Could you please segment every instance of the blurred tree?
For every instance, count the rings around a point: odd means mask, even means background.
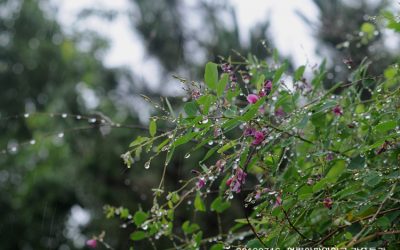
[[[194,4],[189,6],[187,2],[180,0],[170,0],[161,2],[156,0],[132,0],[132,4],[136,7],[137,11],[133,16],[132,21],[134,28],[143,38],[150,55],[155,57],[160,61],[164,68],[166,73],[174,72],[185,66],[186,72],[189,68],[190,77],[197,78],[203,75],[203,61],[198,58],[204,58],[208,60],[219,60],[218,56],[235,55],[231,50],[234,49],[245,56],[250,52],[262,58],[266,57],[268,53],[260,42],[267,38],[267,30],[269,23],[267,19],[251,30],[251,38],[249,44],[243,44],[240,39],[239,34],[239,28],[234,7],[230,5],[228,1],[199,1]],[[201,26],[195,25],[201,22]]]
[[[388,6],[388,1],[382,0],[373,2],[364,0],[362,1],[351,1],[335,0],[331,1],[313,0],[320,12],[320,23],[316,25],[318,26],[316,36],[320,43],[319,52],[323,57],[328,57],[328,61],[331,68],[327,78],[332,80],[326,83],[328,88],[339,81],[347,82],[349,78],[351,71],[354,67],[364,62],[368,65],[366,77],[379,75],[385,68],[396,60],[396,56],[392,53],[384,45],[384,37],[380,32],[381,28],[379,24],[375,22],[376,18],[382,9]],[[374,88],[374,81],[365,81],[366,86]],[[365,98],[369,98],[369,91],[365,88],[362,95]],[[310,22],[304,15],[303,19],[310,25],[316,26]],[[374,64],[369,64],[372,60]]]
[[[84,243],[83,233],[89,237],[104,228],[109,232],[107,238],[111,238],[116,247],[122,249],[127,248],[127,243],[117,243],[119,237],[127,238],[126,232],[118,230],[118,224],[104,221],[102,207],[105,203],[120,204],[122,199],[126,205],[135,206],[135,200],[146,198],[132,195],[132,189],[137,185],[131,183],[119,156],[129,142],[132,130],[123,128],[115,129],[109,126],[99,126],[99,121],[109,119],[94,112],[97,108],[120,122],[138,123],[137,118],[130,118],[126,115],[128,111],[122,106],[117,107],[109,96],[118,94],[118,77],[129,78],[124,70],[104,68],[100,56],[107,47],[107,42],[95,34],[89,33],[67,36],[56,21],[54,11],[48,1],[24,0],[0,0],[0,144],[3,150],[0,155],[0,249],[59,249],[64,245],[72,249],[81,248]],[[85,225],[70,223],[71,209],[79,205],[89,212],[92,219],[90,228],[84,228]],[[85,117],[74,116],[70,114],[92,114]],[[144,184],[150,180],[143,178]]]

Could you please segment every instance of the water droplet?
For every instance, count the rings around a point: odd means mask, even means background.
[[[31,115],[29,113],[25,113],[24,116],[26,118],[27,118]]]
[[[96,122],[96,118],[91,118],[87,121],[89,121],[89,123],[95,123]]]
[[[202,124],[207,124],[209,120],[206,118],[202,121]]]
[[[209,145],[213,145],[215,143],[213,141],[209,141],[208,144]]]
[[[149,169],[150,167],[150,162],[146,162],[144,166],[145,169]]]
[[[78,120],[80,120],[82,117],[79,115],[77,115],[76,118]]]
[[[36,142],[33,138],[31,141],[30,139],[30,144],[32,145],[36,144]]]
[[[190,153],[186,153],[184,157],[185,159],[186,157],[186,159],[190,157],[192,155]]]
[[[67,118],[68,115],[65,113],[64,113],[60,116],[63,118]]]
[[[59,134],[57,135],[59,138],[63,138],[64,137],[64,133],[63,132],[59,132],[61,133],[57,133]]]

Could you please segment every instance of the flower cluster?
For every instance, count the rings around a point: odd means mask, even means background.
[[[245,179],[247,175],[239,166],[236,170],[236,171],[235,175],[234,175],[227,180],[226,185],[230,188],[232,192],[240,193],[241,191],[241,187],[244,183],[245,185]]]
[[[252,145],[255,146],[260,144],[264,141],[265,137],[265,132],[263,130],[259,131],[258,132],[255,128],[249,127],[247,127],[244,132],[244,136],[252,136],[253,138]]]

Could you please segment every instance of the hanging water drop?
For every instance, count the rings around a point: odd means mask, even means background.
[[[192,155],[190,153],[186,153],[184,157],[186,159],[190,157]]]
[[[144,166],[145,169],[149,169],[150,167],[150,162],[146,162]]]

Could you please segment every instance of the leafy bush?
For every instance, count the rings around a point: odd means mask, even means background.
[[[313,75],[308,80],[304,76],[306,65],[302,66],[290,73],[288,62],[258,60],[250,55],[239,62],[228,59],[219,64],[210,62],[205,65],[204,84],[179,78],[185,85],[189,96],[181,112],[177,113],[166,99],[166,108],[148,99],[163,115],[152,118],[149,124],[149,137],[137,137],[131,144],[129,151],[121,156],[129,167],[135,168],[134,158],[146,152],[154,152],[144,167],[149,168],[154,157],[166,153],[163,173],[159,186],[154,189],[153,204],[149,210],[132,212],[125,208],[104,207],[108,217],[118,216],[125,222],[133,223],[137,229],[130,235],[133,241],[166,239],[170,239],[172,249],[197,249],[203,247],[214,250],[235,247],[258,247],[335,246],[342,247],[363,246],[396,248],[400,240],[399,216],[400,212],[399,202],[400,120],[399,65],[391,65],[381,76],[368,76],[368,61],[349,71],[349,82],[340,82],[326,91],[323,86],[326,74],[325,63],[311,69]],[[181,188],[169,191],[164,182],[166,169],[175,167],[169,164],[177,147],[187,148],[186,160],[199,150],[208,149],[201,160],[192,164],[194,177],[187,180],[180,180]],[[202,229],[203,221],[211,218],[217,218],[218,235],[211,235]],[[197,215],[191,220],[176,219],[176,211],[183,207],[193,208]],[[158,131],[157,124],[174,124],[170,131]],[[367,90],[371,93],[370,99],[362,99],[361,92]],[[231,218],[227,225],[222,222],[224,217]]]

